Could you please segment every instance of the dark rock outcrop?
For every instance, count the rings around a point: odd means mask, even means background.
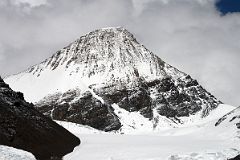
[[[230,160],[240,160],[240,155],[237,156],[233,158],[227,159]]]
[[[24,99],[22,93],[12,91],[6,83],[0,78],[0,144],[10,146],[21,149],[25,150],[34,154],[36,158],[41,160],[54,159],[61,159],[61,157],[70,152],[74,149],[74,147],[80,144],[80,140],[72,134],[65,129],[54,122],[49,118],[43,115],[33,107],[33,104],[27,103]]]
[[[116,90],[110,91],[113,89],[111,88],[102,88],[94,91],[104,99],[106,103],[111,104],[118,104],[119,107],[123,108],[128,111],[131,112],[139,111],[144,117],[149,118],[151,119],[153,115],[152,114],[152,105],[151,100],[150,93],[146,87],[140,86],[134,89],[130,89]]]
[[[162,79],[158,79],[151,82],[141,81],[138,86],[131,89],[124,88],[120,90],[116,89],[112,86],[95,89],[94,91],[101,97],[109,104],[118,104],[118,106],[130,112],[139,111],[144,117],[152,119],[153,114],[153,109],[157,109],[158,113],[163,116],[176,118],[186,116],[192,115],[200,111],[202,112],[202,117],[206,117],[210,111],[216,108],[221,102],[219,101],[202,87],[198,83],[197,81],[193,79],[189,75],[181,79],[174,80],[172,77],[167,77]]]
[[[208,92],[201,86],[199,85],[197,81],[193,79],[188,75],[185,77],[183,77],[176,80],[170,77],[163,78],[163,79],[158,81],[160,82],[150,87],[149,90],[155,90],[155,94],[154,92],[156,98],[151,101],[157,106],[161,106],[156,108],[160,111],[159,114],[161,115],[169,117],[179,117],[193,115],[198,112],[201,111],[201,113],[202,117],[206,117],[209,113],[209,112],[217,107],[221,102],[219,101],[212,95]]]
[[[69,91],[63,94],[59,94],[53,95],[50,97],[41,101],[37,104],[36,105],[39,111],[52,118],[56,120],[62,120],[76,123],[80,124],[87,125],[100,130],[107,131],[118,130],[121,126],[121,124],[118,118],[113,111],[113,109],[110,105],[103,103],[95,98],[94,98],[90,92],[85,92],[83,96],[77,99],[75,99],[78,94],[78,90],[69,90]]]

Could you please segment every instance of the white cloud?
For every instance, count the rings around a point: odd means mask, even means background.
[[[224,16],[220,16],[214,5],[214,0],[126,0],[47,0],[18,0],[17,6],[14,0],[10,4],[8,0],[1,0],[0,5],[0,43],[5,47],[4,54],[6,61],[1,61],[0,66],[0,72],[7,74],[17,72],[48,57],[58,49],[63,47],[85,33],[95,29],[110,26],[124,26],[135,34],[136,38],[167,62],[192,75],[197,79],[210,91],[225,102],[236,105],[240,105],[240,92],[239,75],[240,62],[238,62],[240,49],[240,14],[231,14]],[[16,64],[10,66],[8,64]],[[41,5],[46,3],[48,5]]]
[[[0,63],[4,58],[4,50],[2,45],[0,43]]]
[[[38,6],[47,4],[47,0],[12,0],[13,3],[17,5],[26,4],[28,4],[32,7],[37,7]]]

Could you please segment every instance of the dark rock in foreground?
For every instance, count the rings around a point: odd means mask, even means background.
[[[72,134],[62,127],[57,124],[49,118],[46,117],[39,112],[34,108],[32,104],[27,103],[24,99],[22,93],[12,91],[6,83],[0,78],[0,144],[10,146],[21,149],[25,150],[34,154],[36,158],[41,160],[54,159],[61,159],[61,157],[70,152],[74,149],[74,147],[80,144],[80,140]]]
[[[239,155],[235,157],[228,160],[240,160],[240,155]]]

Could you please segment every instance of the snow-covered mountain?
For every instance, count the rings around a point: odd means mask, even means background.
[[[34,154],[36,158],[40,160],[53,159],[61,159],[62,156],[72,151],[74,147],[80,144],[80,140],[68,131],[53,121],[49,118],[43,115],[32,106],[34,105],[25,101],[22,93],[11,90],[7,84],[0,78],[0,145],[12,146],[12,147],[25,150]],[[18,153],[16,150],[8,148],[0,146],[0,160],[20,159],[24,159],[25,155],[19,156],[23,153]],[[28,154],[26,158],[29,158],[29,154]],[[8,152],[5,151],[8,150]]]
[[[4,80],[8,83],[16,90],[20,90],[24,92],[27,101],[37,102],[48,94],[55,93],[59,91],[63,92],[78,87],[86,89],[92,85],[113,85],[120,84],[119,87],[133,87],[139,84],[141,78],[149,82],[153,80],[170,76],[177,79],[188,75],[181,72],[165,63],[159,58],[148,50],[142,45],[137,42],[133,35],[123,28],[106,28],[93,31],[84,36],[81,37],[66,47],[58,51],[51,57],[39,64],[34,66],[19,74],[8,77]]]
[[[147,49],[136,40],[132,34],[122,27],[99,29],[82,36],[71,44],[56,52],[53,56],[21,73],[7,77],[5,80],[14,90],[23,92],[27,100],[35,103],[38,110],[54,119],[67,121],[87,125],[104,131],[119,130],[125,131],[134,130],[145,130],[146,128],[152,130],[160,129],[164,127],[177,127],[183,124],[190,124],[203,120],[209,116],[211,112],[217,108],[221,102],[208,92],[195,80],[188,75],[182,72],[168,64]],[[223,110],[227,112],[233,109],[225,107]]]

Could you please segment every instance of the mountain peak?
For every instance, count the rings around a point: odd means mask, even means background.
[[[120,42],[121,43],[128,40],[132,41],[136,41],[136,40],[132,33],[130,32],[126,29],[122,27],[107,27],[109,28],[105,28],[97,29],[85,35],[80,37],[77,41],[82,41],[86,40],[87,41],[91,41],[97,43],[103,43],[111,41],[115,42],[116,44]]]
[[[113,31],[111,32],[116,31],[114,32],[119,31],[126,31],[128,30],[121,26],[117,26],[115,27],[107,27],[99,28],[94,31],[91,32],[100,31]]]
[[[191,117],[186,120],[180,117],[194,116],[194,119],[200,119],[206,116],[221,103],[194,80],[190,76],[167,64],[137,41],[132,34],[122,27],[104,28],[93,31],[81,37],[66,47],[56,52],[52,57],[20,74],[4,79],[10,84],[12,88],[23,92],[27,100],[33,102],[37,102],[38,109],[45,114],[59,120],[66,120],[82,124],[86,124],[98,129],[108,130],[112,130],[120,127],[119,123],[123,124],[127,124],[126,128],[136,124],[141,128],[145,128],[143,123],[135,123],[135,120],[128,124],[130,117],[124,117],[127,119],[121,119],[123,113],[127,115],[132,112],[138,112],[140,119],[147,122],[146,125],[150,125],[149,129],[154,129],[163,125],[173,125],[191,122]],[[158,123],[163,115],[174,123]]]
[[[73,43],[77,42],[87,41],[89,42],[90,40],[93,44],[93,42],[98,43],[109,41],[122,42],[127,39],[132,40],[136,40],[133,35],[133,34],[123,27],[105,27],[107,28],[103,28],[97,29],[88,33],[84,35],[79,38],[74,42]]]
[[[137,42],[133,35],[129,31],[122,27],[111,27],[107,28],[103,28],[95,30],[84,35],[79,38],[75,41],[69,45],[58,51],[51,57],[42,62],[41,64],[32,67],[27,71],[39,75],[41,71],[47,68],[54,70],[58,67],[64,65],[67,69],[71,63],[78,64],[83,62],[88,63],[98,59],[108,58],[107,59],[111,58],[120,60],[119,59],[123,62],[132,61],[128,58],[134,59],[133,58],[146,58],[141,54],[138,53],[143,51],[150,55],[151,53],[143,46]],[[130,52],[130,49],[135,49],[135,47],[140,48],[140,50],[135,50],[134,52]]]
[[[130,32],[125,28],[121,26],[116,26],[118,27],[108,27],[97,29],[89,33],[105,32],[110,32],[118,34],[123,34],[132,35],[132,33]]]
[[[123,76],[125,80],[128,79],[132,79],[132,77],[137,77],[141,76],[146,77],[157,77],[161,76],[165,72],[161,72],[161,68],[163,68],[165,64],[162,60],[147,49],[135,39],[133,35],[129,31],[122,27],[112,27],[106,28],[98,29],[87,34],[81,37],[69,45],[58,51],[51,57],[47,59],[38,65],[29,68],[27,72],[39,77],[44,70],[56,70],[61,69],[68,70],[70,76],[74,74],[82,74],[81,77],[87,77],[89,78],[96,74],[101,77],[105,77],[102,81],[108,81],[114,77],[120,80]]]
[[[30,97],[35,96],[34,101],[44,97],[44,95],[60,91],[65,91],[80,85],[86,88],[91,85],[100,85],[104,84],[113,85],[117,84],[121,86],[129,86],[133,87],[140,83],[139,79],[142,79],[146,81],[152,81],[156,79],[160,79],[167,76],[177,79],[188,75],[167,64],[137,41],[129,31],[122,27],[112,27],[99,29],[82,36],[72,43],[58,51],[49,58],[39,64],[34,66],[19,74],[6,79],[10,81],[15,81],[23,78],[22,75],[26,75],[45,83],[40,83],[41,87],[37,82],[34,86],[42,90],[35,95],[32,95],[34,87],[22,86],[17,85],[18,90],[31,90],[31,95],[25,94],[28,100],[33,101]],[[48,87],[49,75],[56,83]],[[61,84],[66,82],[72,82],[63,85]],[[14,85],[12,87],[16,89]]]

